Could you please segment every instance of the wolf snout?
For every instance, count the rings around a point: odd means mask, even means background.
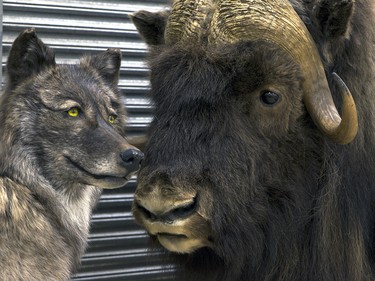
[[[131,148],[133,149],[128,149],[120,153],[122,154],[120,154],[122,161],[122,165],[127,169],[129,173],[139,170],[141,164],[144,158],[144,155],[140,150]]]

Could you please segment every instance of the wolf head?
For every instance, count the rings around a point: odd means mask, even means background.
[[[130,145],[124,137],[125,115],[117,86],[121,59],[120,50],[110,49],[98,55],[83,57],[78,65],[57,65],[53,51],[44,44],[37,36],[34,29],[28,29],[19,35],[12,46],[7,63],[8,76],[5,91],[0,100],[0,174],[11,176],[26,185],[38,175],[45,179],[56,189],[78,186],[80,184],[106,188],[115,188],[124,185],[131,175],[138,169],[143,156],[142,152]]]

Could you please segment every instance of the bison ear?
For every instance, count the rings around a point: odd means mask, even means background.
[[[166,11],[154,13],[146,11],[140,11],[130,16],[134,24],[142,37],[148,45],[160,45],[164,43],[164,33],[167,20],[170,12]]]
[[[109,49],[102,53],[95,55],[91,56],[87,56],[81,59],[80,64],[89,69],[94,69],[106,83],[113,87],[117,87],[118,83],[121,63],[121,53],[120,49]]]
[[[38,38],[34,29],[30,28],[22,32],[15,40],[12,46],[8,57],[7,66],[7,78],[8,80],[7,89],[11,91],[18,85],[33,75],[37,74],[47,67],[53,67],[56,65],[54,51],[48,47]]]
[[[334,39],[341,36],[344,36],[347,32],[349,28],[350,19],[353,12],[354,0],[321,0],[315,5],[314,10],[314,15],[317,20],[321,30],[324,35],[328,39]]]

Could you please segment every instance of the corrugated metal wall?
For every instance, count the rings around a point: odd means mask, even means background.
[[[0,5],[0,40],[2,43],[3,33],[3,29],[2,25],[3,19],[2,21],[3,15],[3,4],[1,0]],[[2,81],[2,68],[4,67],[1,67],[0,70],[0,81]],[[0,56],[2,59],[2,48],[0,48]],[[2,87],[2,83],[0,83],[0,91]]]
[[[152,118],[152,114],[149,102],[145,96],[149,88],[148,70],[143,62],[148,48],[140,41],[135,28],[128,18],[128,14],[141,9],[154,10],[160,10],[167,5],[168,0],[101,0],[3,0],[3,44],[2,67],[5,73],[6,59],[13,41],[19,32],[28,27],[35,27],[42,40],[55,50],[58,63],[75,63],[83,53],[94,53],[111,48],[121,48],[123,55],[123,59],[121,67],[121,75],[119,84],[129,113],[128,130],[129,134],[143,134]],[[145,232],[135,224],[131,214],[131,205],[136,184],[135,179],[123,188],[104,192],[97,209],[92,217],[92,229],[90,237],[88,250],[82,261],[82,267],[72,280],[170,280],[172,269],[165,270],[158,252],[148,252],[148,238]]]

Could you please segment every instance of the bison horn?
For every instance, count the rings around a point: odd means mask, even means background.
[[[303,100],[312,118],[319,129],[331,139],[337,143],[344,144],[351,142],[357,134],[358,127],[356,107],[350,92],[342,80],[335,73],[334,78],[338,83],[343,102],[343,118],[341,118],[334,103],[319,53],[313,40],[305,25],[293,8],[288,0],[219,0],[211,22],[210,35],[208,40],[212,43],[220,41],[232,43],[241,40],[263,40],[271,42],[283,49],[300,65],[305,79],[303,83]]]
[[[333,77],[338,85],[340,91],[342,95],[343,102],[342,115],[342,120],[339,119],[336,121],[341,123],[336,129],[331,131],[333,134],[329,135],[330,132],[325,132],[332,140],[338,143],[345,144],[349,143],[354,139],[357,134],[358,130],[358,119],[357,115],[356,106],[350,91],[342,79],[335,73],[333,73]]]
[[[202,34],[205,29],[205,24],[211,0],[177,0],[173,2],[172,11],[168,19],[166,29],[165,36],[165,40],[166,44],[173,44],[177,42],[185,41],[193,42],[199,40],[199,36]]]
[[[342,80],[335,74],[334,78],[341,93],[343,102],[341,118],[334,103],[319,53],[313,40],[306,27],[288,0],[175,0],[166,30],[166,42],[171,44],[189,39],[190,43],[204,34],[208,34],[208,44],[233,43],[246,40],[250,41],[263,40],[271,42],[287,52],[301,67],[305,79],[303,83],[303,100],[312,118],[319,129],[332,140],[338,143],[345,144],[351,142],[357,134],[358,127],[356,107],[350,92]]]

